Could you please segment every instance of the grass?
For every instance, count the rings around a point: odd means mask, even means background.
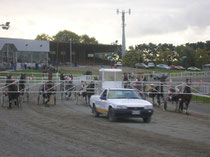
[[[102,67],[98,65],[99,66],[95,65],[97,66],[89,66],[71,67],[67,67],[69,66],[63,67],[59,67],[59,73],[61,73],[70,74],[70,73],[74,75],[74,76],[85,75],[86,71],[92,71],[93,76],[94,75],[98,75],[99,73],[99,69]],[[149,73],[154,71],[156,73],[166,73],[170,72],[171,73],[184,72],[184,70],[171,70],[155,68],[153,69],[140,69],[128,67],[121,67],[121,68],[123,71],[123,73],[132,73],[130,72],[136,73],[136,74],[140,72],[143,73]],[[37,70],[33,69],[30,69],[26,70],[18,70],[16,71],[17,73],[11,74],[14,76],[18,76],[21,74],[17,74],[20,73],[41,73],[39,74],[33,74],[34,77],[40,77],[44,75]],[[0,73],[0,76],[5,76],[8,74],[4,73]],[[106,66],[103,68],[113,68],[110,66]],[[27,74],[28,77],[32,76],[32,74]],[[47,76],[47,73],[43,74],[46,76]],[[16,72],[15,71],[11,71],[14,72]]]
[[[192,100],[197,102],[210,104],[210,98],[206,97],[197,96],[193,95],[192,98]]]

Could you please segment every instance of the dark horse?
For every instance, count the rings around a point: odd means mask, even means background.
[[[38,103],[39,105],[40,95],[42,95],[43,100],[43,104],[47,107],[49,107],[48,103],[50,100],[51,95],[54,95],[54,106],[56,103],[56,95],[54,83],[53,84],[52,77],[53,77],[52,72],[49,72],[48,75],[48,81],[40,86],[39,90],[38,99]]]
[[[161,107],[159,106],[163,105],[163,110],[166,110],[167,108],[167,103],[164,97],[163,83],[160,84],[155,87],[152,83],[151,85],[149,93],[149,97],[153,98],[152,99],[152,103],[154,106]],[[155,96],[157,99],[157,106],[155,103]]]
[[[28,92],[25,85],[26,81],[26,74],[21,74],[18,84],[19,86],[20,95],[23,99],[24,94],[27,92]],[[27,100],[29,100],[29,93],[27,93]]]
[[[40,95],[42,95],[43,100],[43,104],[48,107],[49,107],[48,103],[50,100],[51,95],[54,95],[54,105],[56,102],[55,91],[54,87],[54,83],[51,81],[47,81],[47,82],[40,86],[39,90],[38,103],[39,105]]]
[[[95,88],[94,90],[95,86],[95,85],[93,81],[91,81],[91,82],[86,88],[85,90],[85,87],[81,88],[79,93],[77,93],[76,101],[76,105],[78,101],[78,96],[82,96],[85,100],[85,103],[88,104],[90,103],[90,98],[93,94],[94,95]]]
[[[20,94],[18,90],[18,86],[14,79],[13,79],[11,75],[7,76],[7,77],[5,86],[9,89],[8,90],[5,95],[8,96],[9,102],[9,107],[7,108],[11,109],[12,107],[12,103],[14,100],[15,106],[16,104],[19,108],[20,103],[19,100],[19,96]]]
[[[186,85],[182,94],[180,94],[179,99],[180,100],[179,105],[178,111],[181,112],[183,112],[184,108],[186,110],[186,114],[190,114],[188,112],[189,105],[192,97],[191,91],[191,87],[188,85]]]
[[[87,99],[86,104],[90,104],[90,98],[93,94],[94,96],[94,91],[95,85],[93,81],[91,81],[91,82],[87,87],[86,91],[86,95]]]
[[[171,87],[168,92],[169,98],[168,96],[168,101],[171,101],[172,103],[175,102],[176,104],[176,111],[179,112],[183,112],[184,108],[186,110],[186,114],[189,114],[188,111],[189,104],[191,100],[192,96],[191,92],[191,88],[187,83],[187,86],[186,84],[182,93],[177,92],[175,87]]]
[[[72,94],[72,91],[76,90],[75,89],[75,87],[73,85],[73,76],[67,76],[65,79],[64,86],[65,92],[65,96],[66,98],[70,98]]]

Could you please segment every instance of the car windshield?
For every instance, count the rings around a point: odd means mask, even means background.
[[[142,99],[140,95],[134,90],[110,90],[108,95],[108,99]]]

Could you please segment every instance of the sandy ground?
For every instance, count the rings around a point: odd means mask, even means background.
[[[52,105],[53,101],[50,102],[50,107],[45,107],[42,105],[37,105],[37,94],[32,94],[30,98],[29,102],[24,102],[22,108],[13,107],[11,111],[4,107],[0,107],[0,156],[3,157],[85,157],[105,157],[109,156],[118,157],[155,157],[153,156],[162,157],[172,156],[206,157],[210,157],[210,116],[196,113],[192,113],[188,116],[184,114],[176,113],[172,110],[164,112],[159,108],[154,108],[155,111],[151,123],[147,124],[143,123],[141,119],[130,119],[117,122],[109,122],[106,117],[93,118],[89,107],[80,99],[79,104],[75,105],[73,100],[58,100],[56,106]],[[56,98],[60,98],[59,94]]]

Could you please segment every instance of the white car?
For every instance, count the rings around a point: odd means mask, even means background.
[[[148,62],[148,67],[151,68],[155,68],[155,67],[154,63],[150,62],[149,64]]]
[[[188,70],[199,71],[202,70],[196,67],[190,67],[188,68],[186,69]]]
[[[100,114],[104,114],[108,117],[110,121],[115,121],[119,118],[127,118],[132,117],[143,118],[144,123],[148,123],[151,121],[151,117],[153,113],[153,106],[150,102],[143,99],[142,99],[137,91],[133,89],[117,88],[110,88],[108,89],[104,89],[101,93],[100,95],[95,95],[91,96],[90,101],[90,105],[92,109],[92,112],[94,117],[98,117]]]
[[[167,69],[172,69],[167,65],[163,64],[159,64],[155,66],[158,68]]]
[[[186,69],[182,66],[175,66],[177,67],[181,70],[185,70]]]
[[[145,64],[143,63],[136,63],[135,66],[137,68],[147,68],[149,67]]]

